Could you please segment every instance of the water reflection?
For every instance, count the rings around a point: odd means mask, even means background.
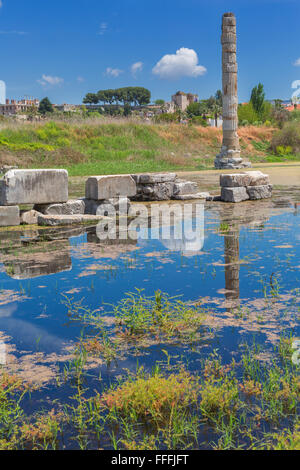
[[[152,295],[158,289],[171,295],[182,295],[183,300],[197,300],[201,298],[206,306],[213,306],[213,325],[236,327],[238,323],[237,316],[229,315],[231,307],[244,309],[246,302],[251,316],[240,327],[247,331],[279,331],[278,325],[282,323],[280,302],[272,303],[272,312],[267,311],[261,293],[261,278],[269,279],[274,271],[284,292],[299,286],[300,269],[299,265],[300,247],[297,214],[297,207],[288,200],[278,200],[236,205],[212,203],[206,206],[205,225],[196,226],[194,217],[179,237],[182,222],[174,216],[173,225],[166,227],[159,223],[152,228],[148,219],[144,232],[139,231],[136,238],[126,236],[119,230],[115,239],[100,240],[95,226],[56,228],[0,232],[0,259],[2,270],[0,274],[0,330],[10,335],[20,351],[25,347],[34,350],[38,340],[39,347],[48,353],[62,349],[62,345],[79,337],[81,326],[69,325],[66,309],[62,302],[63,295],[69,295],[90,309],[105,309],[104,305],[115,303],[137,287],[147,295]],[[263,312],[265,321],[263,325],[256,317],[258,312]],[[196,243],[194,250],[189,249],[191,240]],[[284,321],[289,322],[287,315]]]
[[[235,227],[231,226],[229,230],[224,237],[224,247],[225,269],[225,294],[226,300],[238,300],[240,296],[240,270],[239,247],[239,227]],[[235,306],[238,306],[239,302],[235,302]]]
[[[62,272],[69,271],[72,269],[72,264],[69,247],[66,243],[55,251],[54,252],[44,253],[40,257],[40,254],[28,259],[28,255],[24,260],[21,259],[9,261],[4,263],[4,267],[7,275],[14,279],[18,280],[35,278],[36,277],[49,275]]]

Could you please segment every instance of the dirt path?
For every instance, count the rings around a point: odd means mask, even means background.
[[[259,170],[270,175],[271,183],[276,186],[299,186],[300,189],[300,162],[293,163],[283,163],[261,164],[252,167],[255,170]],[[201,188],[206,189],[216,189],[219,185],[219,177],[220,173],[228,173],[239,172],[239,170],[206,170],[208,171],[186,172],[178,172],[178,176],[186,179],[190,179],[194,181],[197,181]]]

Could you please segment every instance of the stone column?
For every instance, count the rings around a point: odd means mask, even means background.
[[[235,169],[252,166],[249,162],[243,162],[239,142],[239,138],[237,133],[238,127],[238,114],[237,71],[238,69],[236,55],[236,19],[233,13],[224,13],[222,23],[222,35],[221,39],[222,47],[222,71],[223,93],[223,141],[220,154],[216,156],[215,165],[216,169],[222,169],[226,168]]]

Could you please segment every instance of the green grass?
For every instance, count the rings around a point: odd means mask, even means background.
[[[71,176],[82,176],[94,174],[105,174],[149,172],[176,170],[199,170],[213,168],[215,155],[219,152],[221,144],[221,130],[192,125],[188,126],[177,124],[152,124],[137,120],[129,119],[116,119],[101,118],[95,119],[60,121],[45,121],[41,123],[24,123],[4,122],[0,127],[0,164],[17,165],[21,168],[67,168]],[[243,151],[246,158],[252,157],[256,161],[265,161],[268,154],[268,141],[264,133],[271,131],[261,128],[256,136],[253,146],[254,151],[247,149]],[[261,154],[255,156],[255,150]],[[245,145],[242,137],[241,146]]]
[[[110,160],[74,164],[67,167],[70,176],[96,175],[97,174],[123,174],[134,173],[149,172],[170,171],[175,168],[174,164],[150,159],[138,159],[138,161],[130,162],[120,160],[116,160],[108,161]]]

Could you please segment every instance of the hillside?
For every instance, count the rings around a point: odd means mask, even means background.
[[[82,121],[45,121],[41,123],[1,123],[0,128],[0,165],[17,165],[22,168],[52,167],[56,168],[63,167],[68,169],[71,175],[103,174],[171,170],[196,170],[212,168],[215,156],[220,149],[222,137],[221,129],[175,124],[150,124],[132,120],[88,119]],[[286,158],[274,157],[269,149],[274,128],[249,126],[239,129],[243,158],[249,159],[254,163],[263,162],[282,161]]]

